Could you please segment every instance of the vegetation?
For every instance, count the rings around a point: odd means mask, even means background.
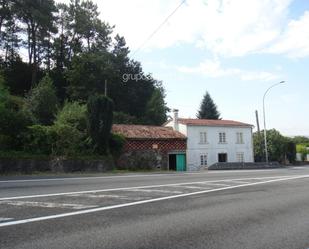
[[[220,113],[217,109],[217,105],[216,105],[208,92],[206,92],[201,103],[200,108],[197,114],[197,118],[202,119],[221,119],[220,117]]]
[[[103,95],[95,95],[90,97],[87,106],[87,114],[88,118],[89,134],[91,139],[94,146],[95,151],[105,153],[108,151],[108,142],[110,137],[110,133],[112,125],[113,111],[113,103],[111,99]]]
[[[285,137],[280,134],[277,130],[273,129],[267,131],[267,143],[268,147],[269,161],[277,161],[283,163],[287,162],[285,161],[293,162],[295,161],[296,151],[296,145],[291,138]],[[257,132],[253,134],[254,149],[255,161],[264,161],[265,159],[264,137]],[[263,134],[263,130],[261,133]]]
[[[111,154],[115,157],[120,154],[125,139],[111,133],[112,123],[144,124],[161,124],[166,121],[168,108],[166,107],[164,90],[160,82],[144,72],[140,63],[131,59],[129,55],[130,51],[125,42],[125,38],[119,35],[113,35],[113,26],[99,19],[98,7],[90,0],[72,0],[67,4],[63,3],[57,4],[52,0],[0,0],[0,153],[9,154],[16,154],[77,157],[81,156],[99,157]],[[124,75],[131,76],[124,83]]]

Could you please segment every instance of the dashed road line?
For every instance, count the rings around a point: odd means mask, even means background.
[[[83,209],[95,208],[99,206],[95,205],[90,205],[74,204],[60,203],[42,202],[24,201],[0,201],[0,205],[1,204],[16,206],[37,207],[50,208],[66,208],[78,210]]]
[[[227,186],[225,187],[230,186],[232,185],[229,184],[215,183],[200,183],[204,185],[215,186],[220,186],[218,187],[222,186],[220,187],[225,186]]]
[[[121,204],[109,206],[101,207],[90,209],[82,210],[71,212],[53,215],[33,218],[25,219],[21,220],[11,221],[0,223],[0,227],[3,227],[28,223],[33,222],[48,220],[73,216],[84,214],[86,214],[103,211],[126,207],[139,205],[143,204],[156,202],[165,200],[169,200],[178,198],[183,197],[208,193],[221,191],[234,189],[243,187],[252,186],[283,181],[293,180],[305,178],[309,178],[309,175],[300,175],[302,176],[287,177],[268,180],[251,183],[231,186],[213,189],[194,192],[162,197],[139,201]]]
[[[164,193],[180,194],[184,192],[178,191],[172,191],[166,190],[150,189],[129,189],[125,191],[137,192],[140,192],[153,193],[153,192]]]
[[[140,186],[134,187],[124,187],[120,188],[104,189],[91,190],[79,191],[68,192],[54,193],[44,194],[30,195],[22,196],[4,197],[0,198],[0,201],[5,200],[27,199],[32,198],[50,197],[55,196],[59,196],[76,194],[95,193],[126,190],[133,189],[154,188],[160,187],[179,186],[183,186],[197,184],[218,183],[227,181],[227,178],[222,180],[201,181],[193,182],[175,183],[171,184],[149,185]],[[277,176],[275,177],[264,177],[246,178],[228,179],[231,180],[260,180],[284,178],[288,177],[290,176]],[[221,186],[227,185],[225,186],[230,186],[226,184],[222,185]]]
[[[233,180],[228,180],[225,182],[229,182],[238,184],[242,184],[251,183],[247,181]]]

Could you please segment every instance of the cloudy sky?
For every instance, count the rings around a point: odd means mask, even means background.
[[[309,85],[308,81],[309,67],[309,0],[187,0],[168,21],[144,47],[135,53],[134,52],[170,13],[180,4],[182,0],[93,0],[98,4],[102,19],[115,26],[115,32],[124,36],[132,52],[133,58],[141,62],[145,71],[152,73],[155,78],[162,80],[167,94],[166,100],[170,108],[179,108],[181,117],[195,117],[198,108],[203,95],[207,89],[216,103],[224,119],[232,119],[255,124],[255,110],[260,111],[260,121],[262,121],[262,101],[265,90],[273,84],[285,79],[286,83],[271,90],[266,99],[266,111],[268,128],[275,128],[287,135],[309,135]]]

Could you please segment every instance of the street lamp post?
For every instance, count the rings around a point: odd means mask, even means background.
[[[264,127],[264,136],[265,152],[265,160],[268,165],[269,162],[268,155],[267,138],[266,124],[265,111],[265,98],[270,89],[271,89],[276,86],[281,84],[285,83],[285,81],[281,81],[281,82],[275,84],[269,87],[264,94],[263,99],[263,111]]]

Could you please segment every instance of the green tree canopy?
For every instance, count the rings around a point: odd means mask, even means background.
[[[167,116],[166,113],[170,109],[166,107],[166,103],[164,101],[164,94],[163,89],[156,89],[153,93],[150,99],[147,104],[146,115],[146,121],[150,124],[157,125],[161,125],[167,120]]]
[[[217,109],[217,105],[216,105],[208,92],[207,90],[205,94],[201,103],[200,108],[197,114],[197,118],[202,119],[220,119],[220,113]]]
[[[45,76],[39,83],[39,84],[30,90],[25,99],[25,108],[24,106],[25,111],[31,115],[35,121],[41,124],[48,125],[52,123],[55,117],[57,109],[58,102],[55,89],[52,81],[49,76]]]
[[[280,132],[274,129],[270,130],[267,130],[267,143],[268,147],[269,161],[274,161],[283,162],[287,159],[291,162],[295,161],[296,153],[296,147],[295,143],[291,139],[280,134]],[[255,161],[265,161],[265,148],[263,144],[264,142],[264,138],[261,134],[263,134],[263,130],[260,135],[257,131],[253,136],[254,148]]]

